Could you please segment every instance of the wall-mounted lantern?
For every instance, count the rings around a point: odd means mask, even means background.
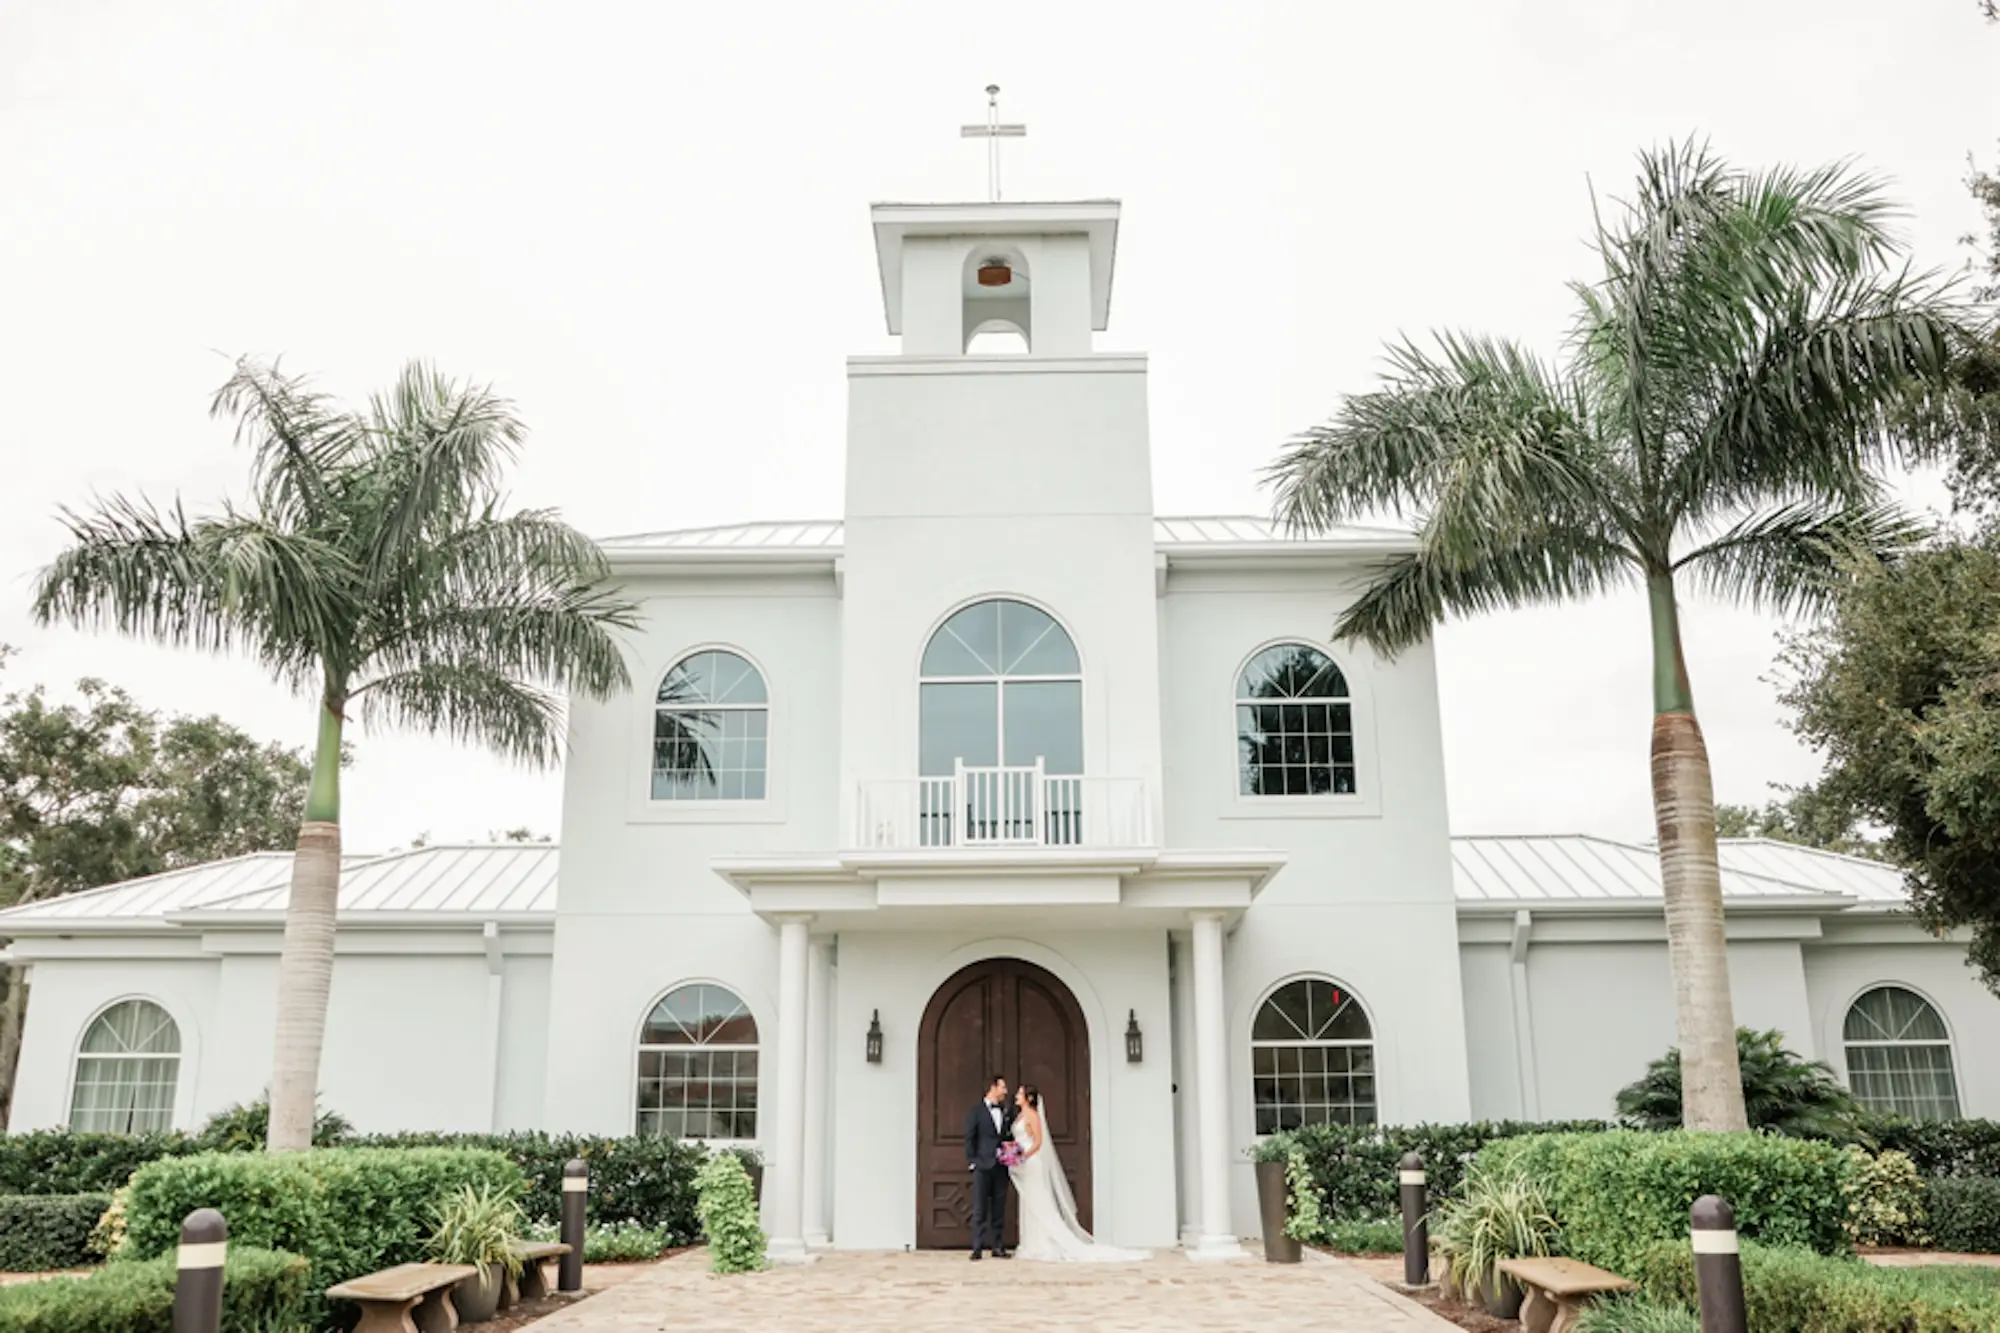
[[[1128,1011],[1128,1026],[1125,1033],[1126,1054],[1129,1063],[1140,1063],[1143,1059],[1143,1048],[1142,1035],[1136,1020],[1136,1011]]]
[[[883,1044],[883,1035],[879,1020],[879,1010],[875,1010],[872,1015],[866,1038],[866,1058],[869,1063],[879,1064],[882,1058]]]

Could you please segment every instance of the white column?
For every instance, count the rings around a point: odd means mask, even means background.
[[[776,917],[779,928],[779,981],[778,1060],[776,1096],[777,1129],[766,1164],[765,1188],[770,1193],[768,1255],[773,1262],[807,1262],[810,1258],[804,1239],[804,1187],[806,1160],[806,1107],[805,1102],[808,1031],[809,915]]]
[[[1193,918],[1193,994],[1195,1015],[1200,1167],[1200,1235],[1188,1257],[1198,1260],[1229,1260],[1246,1258],[1230,1223],[1229,1169],[1231,1164],[1223,952],[1223,915],[1219,912],[1195,912]]]
[[[823,1248],[830,1243],[827,1202],[829,1097],[830,986],[834,942],[830,936],[811,940],[808,971],[808,1039],[805,1076],[806,1138],[804,1197],[804,1238],[809,1248]]]

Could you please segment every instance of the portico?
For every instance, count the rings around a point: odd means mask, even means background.
[[[1115,1244],[1165,1249],[1183,1240],[1175,1223],[1184,1193],[1201,1199],[1190,1257],[1223,1260],[1241,1255],[1229,1217],[1230,1132],[1224,939],[1229,928],[1285,862],[1275,852],[1066,847],[843,852],[823,857],[726,858],[713,867],[776,932],[779,1025],[772,1131],[766,1136],[765,1217],[774,1262],[809,1261],[815,1248],[894,1249],[953,1243],[960,1180],[908,1153],[909,1143],[934,1143],[938,1162],[953,1156],[952,1129],[993,1071],[1042,1084],[1060,1146],[1082,1145],[1088,1156],[1064,1165],[1089,1183],[1078,1198],[1094,1200],[1093,1230]],[[954,1003],[944,983],[997,960],[1044,978],[1018,1006],[982,992]],[[1194,967],[1176,977],[1171,959],[1175,941],[1192,950]],[[1188,1135],[1200,1182],[1178,1179]],[[869,1059],[868,1029],[880,1021],[880,1061]],[[1128,1024],[1150,1037],[1128,1053]],[[1192,1015],[1192,1030],[1177,1031],[1176,1013]],[[1083,1116],[1082,1125],[1060,1125],[1059,1115]]]

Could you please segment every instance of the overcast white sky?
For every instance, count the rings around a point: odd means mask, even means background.
[[[274,354],[357,397],[419,355],[511,394],[535,432],[514,493],[600,533],[839,513],[846,354],[888,351],[866,219],[869,201],[980,198],[985,161],[956,127],[982,117],[982,85],[1001,83],[1004,113],[1031,126],[1006,161],[1010,197],[1120,197],[1126,206],[1109,347],[1149,352],[1157,503],[1163,513],[1263,510],[1255,475],[1283,439],[1370,382],[1385,338],[1453,325],[1552,343],[1569,313],[1564,281],[1589,274],[1587,176],[1616,195],[1640,146],[1698,131],[1744,164],[1856,157],[1893,180],[1921,261],[1955,267],[1976,214],[1963,186],[1968,151],[1989,162],[2000,133],[2000,37],[1967,0],[1435,0],[1431,3],[766,4],[215,3],[211,0],[0,0],[0,640],[23,648],[8,682],[114,679],[157,708],[222,713],[259,736],[306,744],[311,710],[253,668],[28,624],[28,578],[61,544],[54,508],[129,489],[203,505],[241,485],[245,461],[204,410],[233,353]],[[1646,609],[1637,593],[1611,603],[1448,626],[1440,638],[1446,756],[1457,832],[1580,831],[1648,837]],[[362,736],[346,788],[351,848],[559,826],[559,781],[426,739]],[[1787,733],[1770,684],[1773,630],[1753,615],[1699,607],[1688,615],[1689,652],[1722,800],[1751,801],[1817,770]]]

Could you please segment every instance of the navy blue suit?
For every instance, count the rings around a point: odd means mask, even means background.
[[[1008,1138],[1014,1116],[1012,1107],[1003,1103],[997,1107],[1000,1113],[997,1128],[992,1105],[983,1099],[968,1112],[965,1131],[966,1155],[973,1179],[972,1220],[972,1253],[979,1256],[985,1238],[990,1235],[992,1249],[999,1252],[1004,1246],[1005,1213],[1009,1176],[1007,1167],[998,1162],[998,1150]]]

